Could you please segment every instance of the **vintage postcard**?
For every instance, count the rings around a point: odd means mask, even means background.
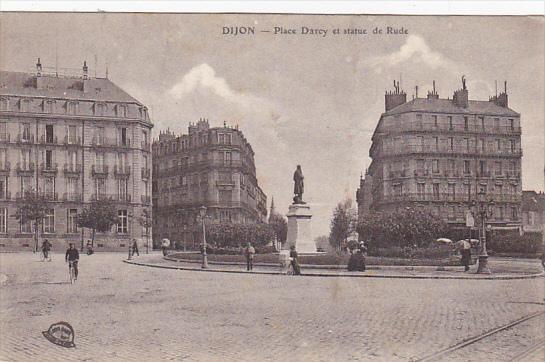
[[[353,15],[349,14],[22,12],[0,12],[0,361],[512,361],[543,361],[545,355],[544,225],[545,221],[544,16]]]

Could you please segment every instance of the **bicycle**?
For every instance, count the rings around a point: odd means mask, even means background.
[[[73,285],[76,279],[75,272],[74,262],[78,262],[74,260],[75,261],[69,261],[69,273],[70,283]]]
[[[42,262],[46,260],[49,262],[51,262],[52,261],[50,251],[41,250],[43,251],[40,254],[40,261],[42,261]]]

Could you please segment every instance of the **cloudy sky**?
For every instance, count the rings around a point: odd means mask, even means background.
[[[87,60],[93,75],[104,76],[107,63],[109,78],[149,107],[155,126],[155,134],[167,128],[177,133],[187,132],[188,123],[205,116],[214,127],[223,124],[238,125],[254,148],[259,182],[270,199],[273,195],[278,211],[286,212],[292,196],[292,175],[296,165],[301,163],[305,179],[305,198],[314,209],[313,232],[315,236],[327,233],[332,210],[338,202],[348,197],[354,199],[361,172],[369,165],[368,151],[373,130],[384,108],[384,91],[390,89],[393,79],[399,79],[411,99],[416,84],[423,97],[435,79],[441,98],[451,97],[454,90],[461,87],[460,77],[465,74],[471,99],[486,100],[495,93],[495,79],[500,85],[507,79],[510,107],[522,114],[523,142],[523,189],[544,190],[545,137],[544,120],[544,17],[436,17],[260,15],[106,14],[28,14],[4,13],[0,15],[0,69],[32,72],[38,56],[45,66],[55,66],[56,52],[59,67],[80,69],[83,60]],[[224,26],[253,26],[257,32],[252,36],[222,35]],[[384,29],[389,26],[409,30],[407,35],[368,34],[376,27]],[[334,28],[368,29],[366,35],[332,35]],[[300,34],[302,26],[315,29],[328,29],[326,36]],[[297,30],[297,35],[273,35],[274,27]]]

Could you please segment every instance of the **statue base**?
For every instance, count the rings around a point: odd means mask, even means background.
[[[316,246],[311,234],[311,222],[312,214],[308,205],[296,203],[289,206],[289,211],[287,215],[288,220],[287,231],[287,239],[284,248],[289,250],[292,245],[295,245],[296,251],[299,253],[317,253]]]

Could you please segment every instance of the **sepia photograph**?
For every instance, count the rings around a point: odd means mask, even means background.
[[[286,12],[143,10],[134,3],[132,9],[40,11],[1,10],[0,15],[0,361],[545,361],[545,18],[543,14],[398,14],[392,5],[378,13],[321,11]]]

